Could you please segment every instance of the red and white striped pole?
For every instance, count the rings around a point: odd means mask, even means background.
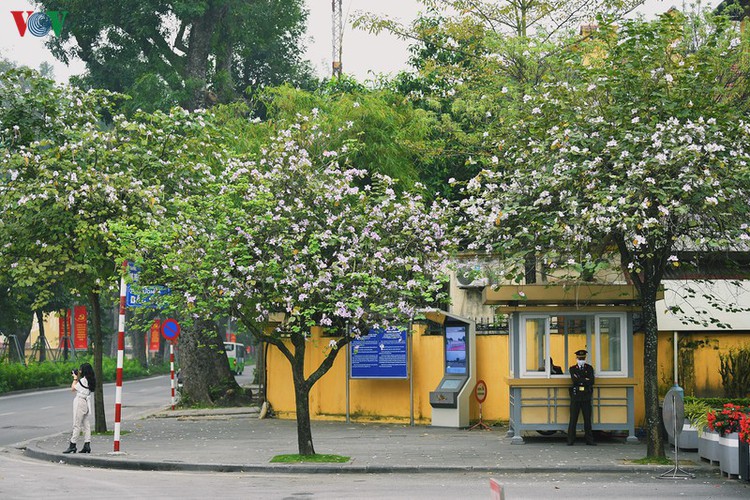
[[[125,276],[128,264],[126,260],[123,264],[123,274],[120,281],[120,304],[118,326],[118,346],[116,372],[115,414],[114,429],[114,452],[120,452],[120,434],[121,412],[122,386],[122,380],[124,353],[124,335],[125,323],[126,301],[126,289]]]
[[[171,384],[171,409],[174,410],[175,408],[175,387],[174,364],[174,343],[170,341],[169,345],[170,355],[170,362]]]

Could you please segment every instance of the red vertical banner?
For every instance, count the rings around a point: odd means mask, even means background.
[[[230,342],[236,342],[236,334],[230,334]]]
[[[150,333],[149,352],[159,352],[160,334],[160,319],[154,319],[151,328]]]
[[[88,346],[87,341],[88,334],[87,327],[87,311],[86,306],[74,306],[73,314],[74,312],[74,348],[86,350]]]

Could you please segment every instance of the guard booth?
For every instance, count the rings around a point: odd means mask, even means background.
[[[586,349],[589,353],[587,360],[595,369],[596,381],[593,394],[592,423],[594,430],[627,431],[629,442],[637,442],[635,435],[635,420],[633,348],[634,323],[638,312],[636,291],[631,285],[601,285],[592,283],[573,285],[532,285],[502,286],[495,290],[488,287],[484,290],[484,304],[497,306],[497,314],[507,314],[509,318],[510,374],[507,380],[510,397],[509,435],[513,444],[522,444],[525,432],[551,433],[568,430],[571,382],[568,367],[575,364],[575,350]],[[579,431],[584,427],[579,418]]]
[[[438,323],[444,336],[443,349],[443,377],[435,390],[430,392],[429,402],[432,408],[432,425],[439,427],[452,427],[459,428],[468,427],[470,422],[470,401],[476,378],[475,325],[473,321],[442,311],[431,311],[424,314],[428,320]]]

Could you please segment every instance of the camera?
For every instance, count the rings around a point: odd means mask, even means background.
[[[73,369],[71,372],[72,375],[78,376],[78,369]]]

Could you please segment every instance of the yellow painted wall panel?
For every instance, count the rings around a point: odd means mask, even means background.
[[[508,335],[477,335],[476,339],[477,349],[477,380],[483,380],[487,386],[487,395],[482,407],[483,420],[492,422],[500,420],[509,421],[509,388],[504,379],[510,374],[508,350]],[[477,421],[479,417],[478,402],[472,395],[471,402],[470,418]]]
[[[550,413],[547,407],[524,407],[521,412],[521,421],[525,424],[545,424],[549,423],[550,418],[549,417]]]
[[[410,412],[408,379],[350,379],[350,416],[354,418],[408,421]],[[431,407],[429,403],[429,392],[436,388],[443,376],[443,336],[422,336],[423,327],[418,327],[412,339],[414,353],[418,353],[413,360],[414,419],[420,423],[429,423],[431,419]],[[333,366],[313,387],[310,393],[310,409],[312,417],[335,419],[346,418],[346,351],[338,353]],[[268,359],[268,399],[281,416],[293,417],[295,413],[294,390],[289,363],[275,347],[270,347]],[[322,336],[319,330],[315,328],[306,346],[305,369],[307,376],[319,366],[328,351],[331,338]]]
[[[617,408],[619,407],[600,407],[599,411],[595,412],[594,419],[595,422],[606,424],[617,424],[627,422],[627,411],[625,407]]]

